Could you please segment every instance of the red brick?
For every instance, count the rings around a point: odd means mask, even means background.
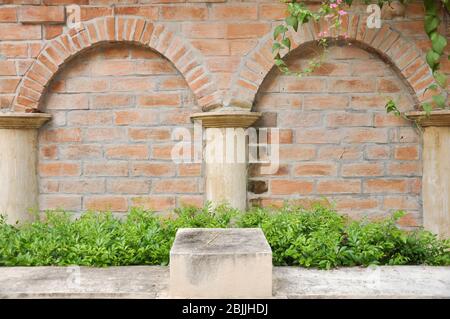
[[[289,160],[310,160],[314,158],[315,158],[316,153],[316,149],[315,147],[296,145],[282,145],[281,147],[280,145],[280,150],[279,157],[280,155],[280,160],[284,161]]]
[[[20,81],[20,79],[16,78],[0,78],[0,93],[14,93]]]
[[[317,193],[322,194],[346,193],[361,193],[361,184],[360,180],[328,180],[324,181],[320,180],[317,184]]]
[[[0,53],[1,55],[6,57],[7,58],[24,58],[28,56],[28,45],[25,43],[19,42],[21,43],[1,43],[0,41]],[[1,34],[0,32],[0,36],[1,38]],[[3,24],[2,27],[3,29]]]
[[[185,207],[193,207],[202,208],[204,200],[202,195],[189,195],[187,196],[180,196],[178,201],[180,206]]]
[[[107,191],[112,193],[129,194],[144,194],[149,192],[150,181],[141,180],[121,179],[111,179],[107,181]]]
[[[121,61],[119,64],[117,61],[109,60],[104,60],[102,61],[96,61],[96,63],[92,65],[91,70],[93,76],[99,76],[122,75],[127,75],[132,74],[135,70],[135,63],[132,61]]]
[[[399,92],[401,91],[400,87],[396,82],[396,81],[389,79],[382,78],[377,80],[377,84],[378,92],[385,93],[390,93]]]
[[[111,159],[148,159],[149,155],[148,146],[146,145],[137,145],[134,144],[130,145],[126,145],[110,146],[105,148],[105,154],[106,158]]]
[[[304,97],[304,108],[307,110],[329,110],[344,109],[349,106],[349,99],[347,96],[337,95],[320,95],[308,96],[308,95]]]
[[[133,176],[175,176],[175,169],[173,164],[167,163],[148,163],[146,162],[140,163],[137,162],[132,164],[131,171]]]
[[[178,171],[178,175],[181,176],[200,176],[201,174],[202,166],[201,164],[193,163],[191,164],[181,164],[177,165]]]
[[[410,196],[388,196],[383,199],[383,207],[386,209],[393,209],[398,210],[403,209],[407,210],[418,209],[419,207],[419,203],[418,198]]]
[[[354,126],[372,126],[372,114],[368,113],[360,113],[338,112],[334,112],[336,113],[329,114],[326,119],[326,123],[328,127]]]
[[[294,171],[295,175],[298,176],[335,176],[337,171],[337,169],[336,164],[332,163],[314,162],[304,162],[306,163],[301,163],[296,165]]]
[[[69,160],[88,159],[98,159],[102,158],[102,150],[101,146],[97,145],[81,144],[75,145],[68,145],[60,149],[60,158]]]
[[[159,124],[158,119],[158,115],[155,111],[151,110],[131,110],[127,111],[119,111],[115,112],[115,125],[146,125]]]
[[[79,176],[80,174],[80,165],[76,163],[56,162],[52,162],[54,163],[40,163],[39,166],[39,172],[40,176]]]
[[[421,175],[422,168],[421,167],[420,162],[414,161],[416,162],[408,162],[392,163],[388,164],[388,174],[394,176],[417,176]]]
[[[321,92],[325,90],[325,81],[321,79],[307,78],[297,78],[293,77],[285,80],[282,84],[282,91],[289,92]]]
[[[41,145],[40,148],[39,153],[40,151],[40,158],[45,159],[57,159],[58,151],[58,149],[56,145]]]
[[[107,94],[105,95],[100,95],[94,96],[91,100],[91,108],[96,109],[104,109],[124,107],[131,106],[133,102],[133,96],[131,95],[115,94]]]
[[[279,3],[274,4],[270,3],[263,3],[259,5],[260,15],[260,19],[271,20],[275,20],[284,19],[287,15],[287,9],[285,4]]]
[[[308,181],[281,180],[270,180],[270,190],[272,194],[277,195],[283,195],[304,194],[309,194],[313,192],[313,183]]]
[[[372,160],[375,159],[388,159],[389,157],[390,151],[390,147],[388,146],[367,146],[365,154],[366,159]]]
[[[198,182],[194,179],[162,179],[160,180],[155,180],[152,185],[152,191],[156,193],[196,193],[198,190]]]
[[[69,125],[74,126],[93,126],[98,125],[100,126],[112,124],[112,116],[111,112],[105,111],[107,112],[102,112],[90,110],[85,111],[83,110],[81,111],[72,111],[67,114],[67,121]]]
[[[86,131],[84,135],[84,141],[91,142],[109,142],[113,141],[115,142],[124,140],[126,136],[125,130],[117,127],[113,128],[104,128],[90,127],[84,131]]]
[[[175,208],[175,198],[171,196],[144,196],[142,197],[136,197],[132,198],[132,206],[139,207],[147,210],[156,211],[164,211]]]
[[[346,128],[344,134],[343,141],[350,143],[386,143],[388,140],[388,132],[386,129],[364,128]]]
[[[382,176],[384,171],[383,166],[382,164],[376,163],[353,163],[351,164],[343,164],[342,167],[342,176],[350,177],[359,176]]]
[[[67,109],[65,110],[72,109],[74,110],[79,109],[89,109],[88,96],[84,94],[51,94],[46,104],[47,109],[52,110],[62,110]]]
[[[161,7],[161,15],[162,19],[167,20],[193,21],[198,20],[205,20],[207,17],[207,8],[203,6],[197,6],[190,4],[189,5],[177,6],[167,6]]]
[[[66,92],[83,92],[87,93],[96,92],[103,92],[107,90],[109,85],[108,81],[104,79],[88,78],[70,78],[72,79],[67,79],[66,84]]]
[[[351,197],[353,198],[346,197],[342,198],[338,197],[333,199],[336,203],[336,209],[339,210],[362,210],[373,209],[378,207],[378,201],[374,198],[363,198]]]
[[[42,132],[40,137],[43,142],[63,143],[72,142],[80,142],[81,140],[81,130],[78,128],[58,128],[56,129],[50,129]]]
[[[155,94],[139,96],[137,102],[138,106],[143,107],[181,107],[181,98],[179,93],[155,93]]]
[[[17,20],[16,7],[2,7],[4,8],[0,8],[0,22],[16,22]]]
[[[84,163],[83,171],[85,176],[128,176],[128,166],[127,162],[115,162],[109,161],[107,162],[98,162]]]
[[[258,8],[254,5],[226,5],[228,6],[221,5],[217,5],[212,7],[212,15],[209,19],[222,20],[253,20],[257,19],[257,12]]]
[[[403,179],[373,179],[365,181],[364,190],[365,193],[403,193],[407,191],[407,181]]]
[[[122,78],[118,78],[110,83],[110,91],[130,92],[145,91],[152,91],[155,87],[155,82],[154,80],[141,77],[126,77]]]
[[[146,74],[150,75],[167,74],[176,74],[176,70],[175,69],[168,61],[160,59],[154,59],[156,60],[152,60],[138,61],[136,63],[136,74]]]
[[[230,53],[230,44],[228,40],[220,39],[197,39],[191,41],[192,45],[199,50],[202,54],[207,55],[229,55]]]
[[[362,151],[361,151],[360,147],[354,146],[323,146],[319,148],[318,159],[323,160],[328,160],[332,159],[337,160],[351,160],[360,159]]]
[[[105,191],[104,179],[86,179],[70,180],[59,180],[59,186],[60,192],[67,193],[78,194],[101,193]]]
[[[130,128],[128,131],[128,135],[131,140],[136,141],[170,141],[171,133],[170,129],[166,128]]]
[[[375,81],[368,79],[330,79],[329,84],[329,88],[331,92],[347,92],[356,93],[373,92],[375,89]]]
[[[41,210],[47,210],[62,209],[68,211],[79,211],[81,208],[81,196],[71,195],[39,195],[39,205]]]
[[[19,9],[19,21],[23,23],[65,23],[65,10],[63,6],[20,6]]]
[[[414,160],[419,159],[419,153],[418,146],[397,146],[394,151],[394,158],[398,160]]]
[[[127,200],[124,196],[89,196],[84,198],[84,209],[88,210],[99,211],[114,211],[123,212],[127,211],[128,207]]]
[[[158,18],[159,9],[158,7],[150,6],[129,6],[121,7],[117,6],[119,7],[115,7],[115,14],[120,15],[124,15],[141,16],[151,20],[157,20]]]

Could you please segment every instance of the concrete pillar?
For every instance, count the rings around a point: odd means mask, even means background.
[[[5,215],[8,223],[13,224],[34,219],[29,209],[38,209],[38,199],[37,160],[37,129],[50,119],[50,115],[38,113],[0,113],[0,214]]]
[[[424,228],[437,234],[442,238],[450,238],[450,111],[434,111],[429,117],[425,117],[423,112],[412,112],[407,114],[408,117],[419,121],[420,125],[424,127],[423,140],[423,175],[422,186],[423,208],[423,218]]]
[[[260,113],[244,111],[228,110],[224,109],[222,111],[198,113],[191,116],[192,120],[200,120],[205,130],[205,147],[203,153],[203,158],[205,165],[205,184],[206,200],[210,201],[214,204],[227,203],[233,207],[241,210],[245,210],[247,206],[247,178],[248,156],[247,144],[245,136],[245,129],[252,125],[260,116]]]

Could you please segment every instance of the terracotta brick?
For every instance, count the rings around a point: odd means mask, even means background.
[[[141,197],[135,197],[131,199],[132,206],[136,207],[140,207],[147,210],[156,211],[164,211],[175,208],[175,198],[172,196],[143,196]]]
[[[114,120],[116,125],[147,125],[158,124],[158,113],[152,110],[131,110],[127,111],[116,111]]]
[[[2,7],[4,8],[0,8],[0,22],[16,22],[17,20],[17,8],[15,7]]]
[[[175,176],[175,168],[173,164],[169,163],[153,163],[143,162],[145,163],[138,162],[133,163],[131,168],[131,172],[133,176]]]
[[[401,90],[399,86],[397,85],[396,81],[388,79],[383,78],[377,80],[377,87],[379,92],[386,93],[400,92]]]
[[[379,159],[388,159],[390,154],[390,147],[388,146],[367,146],[365,153],[365,158],[370,160]]]
[[[337,112],[327,115],[326,120],[326,125],[329,127],[333,127],[364,126],[372,126],[372,115],[369,113],[358,113],[340,112]]]
[[[138,97],[137,102],[138,106],[143,107],[181,107],[181,98],[179,93],[157,93],[155,94],[149,94]]]
[[[41,26],[37,25],[26,25],[11,23],[2,23],[2,27],[0,30],[0,40],[38,40],[42,38],[41,30]]]
[[[310,160],[316,157],[316,149],[315,147],[296,145],[283,145],[281,146],[280,147],[280,160],[284,161],[291,160]]]
[[[84,94],[51,94],[46,104],[47,109],[52,110],[66,110],[70,109],[74,110],[89,109],[88,96]]]
[[[149,192],[150,185],[150,181],[141,180],[121,179],[108,179],[106,185],[107,191],[111,193],[128,194],[144,194]]]
[[[260,19],[271,20],[285,19],[287,13],[286,6],[282,4],[263,3],[259,5],[259,11],[260,11],[259,15]]]
[[[6,57],[7,58],[24,58],[28,56],[28,46],[27,44],[22,42],[16,43],[1,43],[0,41],[0,53],[1,55]]]
[[[66,193],[77,194],[103,193],[105,190],[105,183],[103,179],[99,179],[83,178],[84,179],[71,180],[73,179],[67,180],[59,180],[59,186],[60,192]]]
[[[132,105],[134,100],[132,95],[116,94],[107,94],[103,95],[98,95],[94,96],[91,100],[91,109],[104,109],[117,108],[128,107]]]
[[[110,146],[105,148],[105,157],[109,159],[146,159],[149,157],[149,153],[147,145],[138,145],[132,144],[134,145],[124,145]]]
[[[204,200],[202,195],[189,195],[185,196],[180,196],[178,201],[180,206],[185,207],[195,207],[199,208],[203,207],[204,203],[203,204]]]
[[[225,6],[221,5],[213,6],[211,15],[210,19],[223,20],[253,20],[257,19],[257,14],[258,8],[254,5],[229,5]]]
[[[420,225],[421,225],[420,217],[416,214],[409,213],[399,219],[398,222],[399,225],[405,227],[417,227]]]
[[[169,6],[161,7],[161,16],[163,20],[176,20],[185,21],[206,20],[208,12],[206,6],[198,6],[190,4],[189,5],[175,6]]]
[[[65,23],[65,10],[63,6],[19,6],[18,18],[21,23]]]
[[[360,93],[369,92],[374,91],[375,87],[375,82],[370,79],[330,79],[329,84],[329,88],[331,92],[339,92]]]
[[[415,162],[411,162],[389,163],[387,167],[388,171],[388,174],[394,176],[420,176],[422,171],[421,165],[420,162],[414,161]]]
[[[344,109],[349,106],[349,99],[347,96],[335,95],[315,95],[313,96],[305,96],[304,101],[304,108],[307,110],[329,110]]]
[[[346,128],[343,134],[343,141],[350,143],[386,143],[388,140],[388,133],[387,129],[377,128]]]
[[[71,79],[67,79],[66,84],[66,92],[73,92],[77,93],[82,92],[86,93],[97,92],[104,92],[108,89],[109,85],[108,81],[104,79],[86,78],[73,78]]]
[[[20,80],[21,79],[15,78],[0,78],[0,93],[13,93],[15,92]]]
[[[99,61],[92,65],[91,71],[93,76],[99,76],[122,75],[127,75],[135,71],[135,63],[132,61],[122,61],[118,64],[117,61],[107,60],[102,60],[104,61]]]
[[[58,149],[56,145],[41,145],[39,151],[39,155],[41,159],[57,159],[58,153]]]
[[[347,197],[339,198],[341,197],[337,197],[333,199],[336,203],[336,209],[339,210],[362,210],[373,209],[378,207],[378,202],[376,198],[363,198],[351,197]]]
[[[371,179],[364,182],[364,192],[367,193],[403,193],[407,191],[407,181],[403,179]]]
[[[98,125],[100,126],[112,124],[112,116],[111,112],[107,111],[101,111],[83,110],[81,111],[72,111],[67,114],[67,121],[70,126],[93,126]]]
[[[315,79],[311,78],[311,79],[302,78],[296,79],[298,78],[290,78],[285,80],[282,84],[282,91],[289,92],[321,92],[325,90],[325,81],[321,79]]]
[[[81,140],[81,130],[78,128],[59,128],[55,129],[50,129],[45,131],[41,133],[40,138],[40,140],[44,142],[57,143],[80,142]]]
[[[304,194],[309,194],[313,192],[313,183],[308,181],[284,180],[270,180],[270,190],[272,194],[277,195],[283,195]]]
[[[40,176],[79,176],[80,174],[80,166],[78,163],[56,162],[52,163],[48,163],[44,162],[46,163],[40,163],[39,166],[38,171]]]
[[[294,172],[296,176],[336,176],[337,171],[337,167],[335,163],[313,162],[305,162],[307,163],[302,163],[295,165]]]
[[[85,131],[83,138],[83,142],[112,142],[123,141],[126,137],[126,132],[124,129],[116,127],[114,128],[88,127]]]
[[[128,6],[120,7],[122,6],[118,6],[113,10],[115,10],[115,14],[120,15],[124,15],[141,16],[151,20],[158,20],[159,8],[154,6]]]
[[[152,91],[155,87],[155,82],[150,79],[146,79],[141,77],[127,77],[125,78],[118,78],[117,81],[111,81],[110,86],[110,91],[125,92]]]
[[[120,196],[87,196],[84,200],[84,205],[83,209],[97,211],[114,211],[123,212],[127,211],[128,207],[127,201],[126,197]]]
[[[348,177],[363,176],[382,176],[384,172],[383,165],[379,163],[354,163],[350,164],[343,164],[342,167],[342,176]]]
[[[198,182],[194,179],[187,179],[164,179],[154,181],[152,187],[152,191],[156,193],[196,193],[198,190]]]
[[[419,159],[419,153],[418,146],[414,145],[415,146],[397,146],[394,151],[394,158],[398,160],[415,160]]]
[[[201,164],[193,163],[191,164],[181,164],[177,165],[178,175],[181,176],[200,176],[201,174],[202,166]]]
[[[319,148],[318,155],[318,160],[331,160],[329,159],[338,160],[353,160],[360,159],[362,151],[360,147],[356,146],[323,146]]]
[[[342,131],[338,129],[331,129],[315,128],[310,129],[296,129],[296,142],[303,144],[335,144],[341,141]]]
[[[419,203],[418,198],[411,196],[388,196],[383,198],[383,207],[386,209],[393,209],[398,210],[402,209],[407,210],[411,210],[418,209],[419,207]]]
[[[81,196],[73,195],[39,195],[39,206],[40,210],[47,210],[62,209],[66,211],[79,211],[81,208]]]
[[[165,60],[159,59],[154,59],[156,60],[151,60],[137,61],[136,64],[136,74],[148,74],[152,75],[163,74],[175,74],[176,72],[175,68],[169,63]]]
[[[137,141],[170,141],[171,136],[171,132],[170,129],[164,128],[131,128],[129,129],[128,130],[128,135],[130,139],[130,140]]]
[[[68,145],[60,148],[60,158],[70,160],[91,159],[102,159],[102,149],[100,145],[78,144],[76,145]]]
[[[327,180],[323,181],[321,180],[317,182],[317,192],[320,194],[325,194],[356,193],[361,193],[361,180],[348,179],[350,180]]]
[[[106,162],[84,162],[83,172],[85,176],[128,176],[128,167],[127,162],[119,162],[110,161]]]

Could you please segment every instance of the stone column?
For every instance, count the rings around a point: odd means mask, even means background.
[[[422,153],[423,167],[422,194],[423,200],[423,219],[424,227],[443,238],[450,238],[450,111],[446,110],[434,111],[427,118],[423,112],[411,112],[406,115],[411,119],[418,120],[420,125],[424,128],[423,139],[423,155]]]
[[[32,214],[28,210],[38,208],[37,154],[37,142],[38,128],[40,127],[52,117],[48,114],[38,113],[0,113],[0,214],[5,215],[8,223],[13,224],[34,219]]]
[[[244,210],[247,208],[247,178],[248,156],[247,144],[245,140],[245,129],[252,125],[260,116],[260,113],[236,110],[224,110],[213,112],[196,113],[190,117],[194,120],[200,120],[205,130],[205,136],[206,140],[203,155],[203,160],[205,164],[205,184],[206,200],[210,201],[215,204],[226,203],[237,209]]]

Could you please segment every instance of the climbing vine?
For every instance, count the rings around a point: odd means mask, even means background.
[[[346,11],[352,4],[353,0],[324,0],[317,11],[309,10],[303,2],[296,0],[280,0],[287,5],[287,11],[288,15],[285,20],[285,23],[276,27],[273,34],[274,40],[273,49],[275,64],[283,73],[300,77],[305,76],[313,72],[315,68],[319,67],[324,59],[329,39],[348,39],[348,34],[339,35],[343,17],[349,13]],[[439,28],[441,24],[440,11],[441,8],[450,12],[450,0],[424,0],[425,17],[424,18],[424,29],[431,42],[431,47],[426,55],[426,61],[432,71],[433,76],[435,81],[425,90],[432,90],[437,93],[432,96],[433,103],[426,102],[421,105],[422,109],[429,115],[435,104],[438,108],[443,108],[447,107],[447,95],[446,91],[447,79],[446,75],[440,71],[440,60],[443,55],[447,46],[448,42],[445,36],[439,33]],[[305,68],[299,71],[291,71],[282,57],[283,53],[288,53],[291,49],[291,40],[287,37],[287,33],[291,27],[297,33],[302,24],[312,21],[320,22],[318,20],[325,19],[328,23],[330,29],[321,31],[318,35],[318,40],[317,44],[323,49],[321,55],[310,60]],[[401,114],[394,101],[390,100],[386,105],[386,109],[388,113]],[[381,8],[385,5],[390,5],[394,0],[376,0],[375,2]],[[372,0],[364,0],[364,4],[370,4]],[[408,0],[400,0],[399,3],[406,4]]]

